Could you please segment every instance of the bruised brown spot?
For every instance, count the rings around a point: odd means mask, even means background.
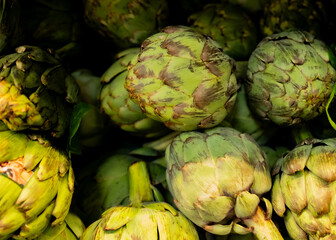
[[[222,53],[218,47],[209,45],[209,41],[206,41],[203,48],[201,55],[201,59],[212,74],[219,76],[223,75],[223,74],[220,68],[218,67],[222,61],[218,55],[222,55]]]
[[[167,64],[161,72],[160,70],[159,77],[165,85],[169,86],[169,87],[173,88],[177,87],[174,85],[179,85],[177,84],[181,83],[181,79],[172,72],[170,71],[168,71],[169,64]]]
[[[182,28],[179,26],[168,26],[164,28],[163,27],[162,31],[168,34],[175,33],[173,32],[181,31]]]
[[[146,78],[151,77],[155,77],[155,75],[153,71],[148,71],[148,67],[147,69],[145,65],[141,65],[137,66],[134,70],[134,73],[138,79]]]
[[[189,106],[188,105],[187,103],[182,103],[180,104],[179,104],[175,106],[174,106],[173,110],[174,112],[173,119],[178,119],[181,115],[185,115],[186,113],[184,109]]]
[[[213,115],[211,115],[208,117],[203,119],[198,125],[199,128],[206,128],[214,126],[217,122],[216,121],[213,117]]]
[[[161,47],[167,49],[169,55],[174,56],[181,57],[179,56],[184,56],[187,54],[181,54],[184,52],[188,52],[189,54],[192,58],[196,58],[196,57],[189,47],[180,43],[181,42],[177,41],[176,42],[172,39],[168,39],[164,41],[163,41],[161,45]]]
[[[220,86],[216,85],[209,87],[211,88],[206,88],[204,84],[205,83],[201,83],[195,90],[193,94],[194,102],[195,106],[200,109],[202,109],[206,108],[209,104],[218,100],[220,96],[219,95],[221,91],[221,90]]]
[[[23,157],[17,160],[8,162],[1,163],[0,166],[0,173],[7,175],[8,177],[17,183],[21,185],[25,185],[33,174],[35,172],[31,171],[26,171],[26,169],[24,167],[23,161],[24,161]]]

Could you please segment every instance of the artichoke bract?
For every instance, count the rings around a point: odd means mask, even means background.
[[[198,240],[199,238],[194,225],[179,212],[166,202],[154,202],[154,196],[151,187],[148,173],[145,162],[140,161],[132,164],[129,168],[129,184],[131,205],[127,206],[117,206],[109,209],[102,214],[102,218],[91,224],[86,230],[83,235],[82,240],[101,239],[133,239],[144,240],[179,239]]]
[[[248,134],[243,134],[232,128],[216,127],[202,132],[192,131],[182,133],[175,138],[167,148],[165,156],[167,164],[166,178],[169,189],[173,196],[177,208],[193,222],[207,231],[219,235],[227,235],[231,233],[246,234],[251,232],[259,239],[282,239],[280,233],[270,218],[272,210],[270,202],[261,196],[271,189],[272,182],[268,164],[265,155],[256,142]],[[261,207],[261,200],[265,203],[267,209],[266,214]]]
[[[131,98],[140,105],[143,112],[149,117],[155,120],[163,122],[168,128],[178,131],[185,131],[194,130],[200,128],[208,128],[216,126],[224,119],[235,103],[238,87],[237,81],[234,73],[235,61],[223,52],[218,43],[214,41],[209,37],[201,34],[189,27],[181,26],[168,26],[163,29],[162,32],[155,34],[145,40],[142,45],[140,53],[131,60],[125,86]]]
[[[101,81],[103,86],[99,97],[102,111],[108,116],[115,125],[119,126],[122,130],[142,136],[149,137],[153,137],[167,133],[168,129],[160,122],[147,117],[142,111],[139,105],[132,100],[124,86],[128,72],[127,67],[130,60],[138,54],[140,50],[139,48],[130,48],[117,54],[117,59],[103,75]]]
[[[67,74],[66,69],[52,55],[38,47],[30,46],[22,46],[17,48],[15,53],[4,56],[0,59],[0,120],[4,122],[10,130],[18,131],[27,129],[32,130],[50,132],[52,136],[57,137],[62,136],[69,126],[69,116],[74,103],[78,101],[78,87],[71,75]]]
[[[46,140],[38,136],[28,136],[24,134],[11,131],[0,132],[0,234],[0,239],[7,239],[11,237],[18,239],[30,239],[38,237],[49,225],[57,226],[63,223],[69,211],[74,189],[74,174],[70,162],[65,154],[54,147]]]
[[[224,52],[225,53],[236,60],[247,60],[251,53],[257,45],[257,29],[249,16],[245,13],[243,9],[238,6],[231,4],[207,4],[202,11],[192,14],[188,19],[192,27],[204,34],[205,34],[211,37],[220,44]]]
[[[280,216],[284,218],[286,228],[289,234],[292,239],[334,239],[336,234],[336,214],[335,209],[336,200],[335,196],[336,188],[336,150],[336,138],[323,139],[325,140],[313,139],[303,141],[281,158],[273,172],[275,176],[271,193],[271,199],[274,211]]]
[[[111,0],[95,1],[97,0],[84,0],[84,17],[87,24],[104,36],[106,36],[113,40],[115,44],[123,48],[140,45],[144,39],[159,31],[165,24],[168,10],[166,0],[123,0],[119,1]]]
[[[317,39],[309,33],[304,31],[294,30],[296,31],[288,31],[265,37],[258,45],[251,55],[248,62],[247,79],[245,82],[249,105],[256,115],[266,120],[270,120],[279,125],[284,126],[288,126],[312,119],[322,113],[323,113],[336,80],[336,70],[331,66],[327,48],[324,42]]]

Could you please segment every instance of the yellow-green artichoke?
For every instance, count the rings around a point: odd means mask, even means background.
[[[24,134],[10,131],[2,131],[0,135],[0,239],[7,239],[11,237],[15,239],[32,239],[37,237],[50,225],[57,226],[63,223],[68,213],[70,206],[74,189],[74,174],[69,160],[65,154],[55,148],[46,140],[37,136],[28,136]]]

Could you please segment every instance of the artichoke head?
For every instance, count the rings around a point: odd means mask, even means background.
[[[46,140],[38,136],[30,137],[24,134],[8,131],[4,131],[0,133],[0,231],[0,239],[7,239],[11,237],[18,239],[31,239],[37,237],[50,225],[57,226],[63,223],[68,213],[70,206],[74,188],[74,174],[69,160],[66,155],[55,148]]]
[[[140,50],[139,48],[130,48],[117,54],[117,59],[103,75],[101,78],[101,82],[103,86],[100,95],[101,108],[104,113],[109,116],[112,122],[123,130],[140,136],[151,137],[155,137],[168,132],[168,129],[160,122],[147,117],[142,111],[139,105],[130,98],[128,91],[124,87],[128,71],[127,67],[132,58],[136,57]]]
[[[10,130],[17,131],[26,129],[44,131],[50,132],[53,137],[60,137],[68,129],[70,112],[72,108],[72,104],[77,101],[78,93],[78,87],[72,77],[68,74],[63,66],[51,55],[45,51],[37,47],[29,46],[22,46],[17,48],[15,53],[4,56],[0,59],[0,120],[5,123]]]
[[[336,190],[336,138],[330,138],[323,140],[313,139],[304,141],[279,159],[277,166],[274,170],[274,181],[271,193],[272,199],[272,203],[274,210],[279,216],[284,217],[286,228],[291,238],[296,239],[333,239],[336,235],[336,200],[335,196]]]
[[[246,234],[252,232],[257,235],[259,226],[255,225],[251,228],[250,220],[260,213],[260,202],[265,201],[267,208],[267,212],[263,218],[265,225],[270,224],[268,216],[272,213],[269,201],[261,196],[271,189],[272,182],[268,164],[264,153],[255,141],[248,134],[243,134],[232,128],[217,127],[201,132],[193,131],[182,133],[176,137],[167,148],[165,157],[167,164],[166,176],[169,189],[173,196],[177,208],[196,224],[211,233],[219,235],[226,235],[230,233]],[[273,233],[279,232],[273,225]],[[273,236],[266,239],[282,239]]]
[[[157,32],[164,26],[166,21],[168,10],[167,4],[165,0],[123,0],[119,1],[109,0],[98,1],[94,0],[84,0],[84,17],[87,24],[91,27],[96,30],[102,35],[107,37],[113,40],[115,44],[123,48],[140,45],[144,39]]]
[[[225,117],[233,106],[235,101],[238,87],[237,81],[234,72],[235,64],[234,60],[224,53],[218,44],[209,37],[203,35],[191,28],[183,26],[169,26],[164,28],[161,32],[151,36],[143,42],[140,53],[130,62],[125,86],[132,99],[139,104],[143,112],[149,117],[155,120],[163,122],[168,128],[178,131],[185,131],[194,130],[200,128],[209,128],[218,125]]]
[[[247,79],[245,83],[249,104],[256,115],[263,119],[270,120],[275,123],[282,126],[288,126],[309,120],[324,112],[331,93],[336,80],[336,70],[331,66],[326,44],[319,40],[309,33],[304,31],[294,30],[296,31],[288,31],[265,37],[258,45],[251,55],[248,62]]]
[[[188,19],[192,27],[204,34],[205,34],[211,37],[220,44],[224,52],[225,53],[236,60],[247,60],[251,53],[257,45],[257,30],[251,18],[247,15],[243,9],[238,6],[231,4],[207,4],[203,9],[203,10],[193,14]]]
[[[110,208],[103,213],[101,218],[90,225],[83,234],[82,240],[117,239],[159,240],[164,239],[178,239],[199,240],[198,235],[194,226],[186,217],[166,202],[154,202],[155,193],[150,183],[149,174],[146,167],[146,163],[141,160],[130,165],[129,170],[129,180],[130,200],[131,204],[127,206],[118,206]]]

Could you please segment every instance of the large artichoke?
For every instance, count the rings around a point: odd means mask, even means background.
[[[119,46],[125,48],[127,47],[140,45],[143,40],[158,31],[164,26],[167,15],[167,4],[165,0],[105,0],[101,1],[91,0],[84,0],[84,9],[85,13],[84,16],[87,24],[101,34],[110,38]]]
[[[314,38],[314,36],[304,31],[288,31],[266,37],[261,41],[249,58],[247,74],[248,79],[245,83],[249,103],[252,109],[259,117],[270,120],[279,125],[286,126],[309,120],[324,112],[328,99],[336,80],[336,72],[330,63],[327,47],[323,42]]]
[[[189,21],[192,27],[204,34],[208,35],[220,44],[224,52],[236,60],[247,60],[251,53],[257,45],[257,30],[251,18],[245,13],[243,9],[238,6],[230,4],[207,4],[203,9],[203,10],[193,14],[189,17]]]
[[[119,206],[111,208],[103,213],[102,218],[91,224],[83,234],[82,240],[101,239],[137,239],[139,240],[178,239],[199,240],[198,235],[193,224],[179,212],[167,203],[163,202],[154,202],[154,199],[145,162],[140,161],[132,164],[129,168],[129,177],[130,197],[131,205],[127,206]]]
[[[155,120],[162,121],[169,129],[180,131],[184,131],[193,130],[199,128],[209,128],[217,125],[224,119],[233,106],[235,101],[238,87],[234,71],[235,61],[224,53],[219,45],[209,37],[203,35],[191,28],[183,26],[169,26],[164,28],[161,32],[151,36],[143,42],[139,55],[132,60],[129,66],[129,70],[125,86],[129,93],[131,98],[138,103],[145,114],[149,117]]]
[[[0,59],[0,121],[4,122],[10,130],[23,130],[28,129],[32,130],[47,131],[51,133],[54,137],[58,137],[62,136],[64,132],[68,130],[70,112],[72,108],[72,103],[77,102],[78,92],[78,88],[73,78],[67,73],[65,68],[49,53],[37,47],[29,46],[22,46],[17,48],[15,53],[4,56]]]
[[[139,48],[130,48],[117,54],[117,59],[103,75],[101,79],[103,86],[100,94],[101,108],[104,113],[109,116],[112,122],[123,130],[142,136],[151,137],[157,136],[167,132],[168,130],[163,124],[148,117],[143,113],[139,105],[132,100],[124,86],[128,72],[127,69],[128,64],[133,57],[137,56],[140,50]]]
[[[62,224],[68,213],[70,206],[74,188],[74,176],[72,168],[66,155],[55,148],[45,139],[36,136],[30,137],[24,134],[10,131],[4,131],[0,133],[0,235],[0,239],[7,239],[12,236],[17,239],[31,239],[37,236],[51,224],[55,226]]]
[[[193,131],[182,133],[173,140],[166,150],[166,157],[167,167],[166,176],[169,189],[173,196],[178,209],[197,225],[214,234],[226,235],[232,232],[240,234],[246,234],[252,232],[259,239],[282,239],[281,235],[270,218],[271,211],[270,202],[261,196],[271,189],[272,181],[267,161],[263,152],[253,139],[248,134],[243,134],[231,128],[216,127],[205,131],[204,133]],[[260,206],[261,197],[266,204],[267,208],[267,215]]]
[[[336,138],[330,138],[323,140],[313,139],[304,141],[298,145],[282,157],[277,164],[278,167],[274,169],[275,176],[272,189],[272,204],[275,211],[278,215],[284,217],[286,227],[289,234],[292,239],[335,239],[336,233],[336,184],[336,150]]]

